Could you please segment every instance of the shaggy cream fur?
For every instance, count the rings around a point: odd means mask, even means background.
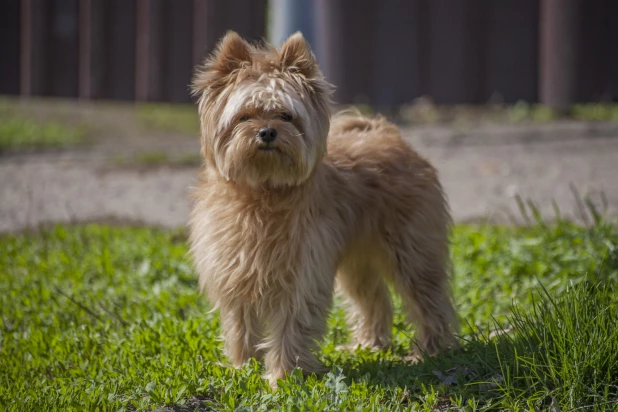
[[[397,128],[382,118],[368,118],[353,114],[330,116],[331,87],[325,80],[300,32],[290,37],[278,51],[271,46],[255,47],[230,31],[194,78],[194,92],[198,97],[204,162],[197,187],[193,191],[194,204],[190,221],[190,244],[201,287],[220,313],[226,353],[236,368],[253,356],[263,360],[271,385],[297,366],[309,373],[322,370],[315,353],[316,342],[323,336],[336,282],[347,299],[354,346],[384,348],[390,344],[393,315],[387,283],[392,284],[403,300],[408,315],[416,325],[418,346],[411,345],[411,352],[417,355],[424,351],[431,355],[456,343],[457,320],[450,296],[448,235],[451,218],[435,169],[403,141]],[[269,143],[258,135],[265,128],[275,129],[277,137]]]

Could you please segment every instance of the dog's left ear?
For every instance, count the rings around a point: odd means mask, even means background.
[[[298,72],[309,78],[313,77],[318,69],[317,63],[309,45],[300,32],[297,32],[293,34],[282,44],[280,52],[280,62],[282,70],[286,70]]]
[[[225,85],[228,76],[244,66],[251,63],[251,46],[239,35],[233,31],[229,31],[220,41],[215,50],[198,69],[194,75],[192,87],[193,93],[196,95],[209,88],[216,89],[220,86]]]

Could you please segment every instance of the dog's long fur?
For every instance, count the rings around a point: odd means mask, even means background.
[[[382,348],[390,345],[393,314],[387,284],[392,284],[403,300],[408,316],[416,323],[418,346],[431,355],[455,343],[456,314],[452,306],[448,278],[449,264],[448,233],[451,220],[436,170],[404,142],[397,127],[382,118],[368,118],[357,115],[342,115],[329,119],[331,87],[324,79],[302,34],[293,35],[277,50],[271,46],[255,47],[230,31],[194,78],[194,92],[198,96],[204,163],[197,186],[193,191],[194,204],[190,221],[191,252],[199,275],[199,285],[220,312],[226,352],[233,365],[238,367],[251,357],[263,359],[271,385],[297,366],[310,373],[321,369],[313,350],[324,332],[336,280],[349,305],[349,318],[355,346]],[[277,129],[277,139],[268,146],[256,135],[263,126]]]

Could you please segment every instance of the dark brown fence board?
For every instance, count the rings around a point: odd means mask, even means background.
[[[580,54],[579,39],[581,28],[580,22],[581,18],[579,11],[579,0],[541,0],[540,23],[541,23],[540,40],[540,100],[544,103],[559,108],[565,108],[576,101],[577,89],[577,65]]]
[[[469,90],[467,74],[470,45],[470,33],[465,16],[470,2],[466,0],[454,2],[450,0],[433,0],[430,4],[430,36],[429,62],[430,82],[429,94],[437,103],[473,103],[473,97]]]
[[[164,90],[166,81],[165,60],[168,48],[167,27],[167,18],[169,14],[169,4],[168,0],[150,0],[150,4],[147,12],[149,25],[146,29],[148,32],[148,57],[146,70],[148,71],[147,96],[147,100],[157,101],[161,101],[165,100]]]
[[[20,13],[20,4],[19,0],[3,0],[0,5],[0,94],[18,94],[20,86],[20,42],[19,44],[21,26]]]
[[[167,39],[168,52],[165,61],[165,68],[167,72],[167,79],[166,100],[174,102],[190,102],[190,96],[188,87],[192,73],[193,61],[192,51],[193,47],[193,5],[191,1],[183,0],[174,2],[174,6],[168,5],[168,29],[166,33]]]
[[[366,55],[367,64],[372,68],[372,74],[370,79],[371,89],[371,101],[379,107],[386,107],[410,102],[411,98],[422,95],[422,66],[426,64],[421,56],[422,41],[418,28],[425,17],[419,14],[419,0],[386,0],[379,3],[379,7],[375,7],[371,24],[375,29],[375,35],[371,45],[372,51]]]
[[[575,101],[618,99],[618,2],[613,0],[385,0],[316,0],[316,52],[327,78],[337,86],[335,100],[342,103],[368,103],[383,108],[404,104],[424,95],[430,96],[438,103],[484,103],[493,97],[498,101],[513,102],[517,100],[537,101],[541,95],[550,104],[568,104]],[[227,30],[233,30],[254,41],[262,40],[265,32],[267,0],[3,0],[0,4],[0,52],[1,66],[0,93],[128,100],[190,102],[188,87],[194,65],[204,59]]]
[[[609,96],[607,97],[614,101],[618,101],[618,1],[609,0],[608,12],[609,26],[608,24],[609,32],[609,38],[610,50],[609,48],[610,58],[608,63],[609,67],[608,74],[609,78],[608,85]]]
[[[79,0],[79,40],[78,45],[79,49],[78,64],[79,76],[78,89],[79,97],[85,99],[90,99],[94,97],[95,81],[95,77],[96,73],[94,72],[99,66],[95,60],[99,60],[102,54],[100,26],[97,24],[103,19],[94,16],[102,16],[102,6],[100,2],[96,0]]]
[[[107,99],[132,100],[135,95],[136,27],[137,15],[136,17],[137,5],[136,0],[104,0],[106,4],[107,21],[105,33],[105,55],[104,86],[100,96]]]
[[[78,57],[79,53],[78,46],[78,0],[48,0],[52,7],[48,16],[49,20],[48,27],[47,63],[45,76],[47,80],[42,94],[50,96],[78,97]]]
[[[539,7],[538,0],[502,0],[487,2],[487,18],[488,28],[485,40],[478,45],[486,48],[485,87],[485,95],[482,100],[487,100],[493,96],[496,100],[511,103],[521,99],[528,101],[536,101],[538,94],[538,29]]]
[[[134,99],[135,83],[135,42],[136,4],[135,0],[80,0],[80,35],[79,39],[80,57],[79,71],[80,75],[80,97],[87,98],[129,100]]]
[[[48,1],[44,0],[24,0],[22,3],[22,49],[21,68],[22,72],[21,85],[21,93],[25,95],[40,95],[49,94],[50,70],[48,66],[50,21],[49,16],[52,4]]]
[[[372,83],[372,63],[374,58],[375,20],[375,2],[368,0],[325,0],[318,2],[318,27],[316,31],[316,38],[321,52],[321,59],[327,79],[336,85],[335,100],[339,102],[370,103]]]
[[[578,45],[580,52],[577,67],[577,100],[582,101],[600,100],[609,98],[611,94],[610,87],[610,63],[612,51],[612,37],[611,30],[618,29],[615,22],[616,16],[611,13],[611,1],[599,0],[577,4],[581,27]]]

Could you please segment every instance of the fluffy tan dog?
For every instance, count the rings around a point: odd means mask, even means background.
[[[193,190],[194,205],[190,221],[191,252],[199,275],[200,285],[220,312],[226,353],[236,368],[253,356],[263,360],[271,385],[297,366],[309,373],[322,370],[313,351],[324,332],[336,280],[349,303],[349,319],[355,346],[381,348],[390,345],[393,313],[387,284],[392,284],[403,300],[408,316],[416,323],[418,348],[432,355],[455,343],[456,316],[450,300],[448,277],[448,248],[449,212],[435,169],[403,141],[397,128],[383,119],[344,115],[330,119],[329,103],[332,89],[323,76],[307,43],[300,33],[292,35],[278,51],[273,46],[255,47],[230,31],[195,76],[193,88],[199,99],[203,163],[198,186]]]

